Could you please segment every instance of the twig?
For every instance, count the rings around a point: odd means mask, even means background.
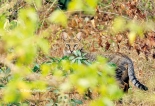
[[[33,0],[33,4],[37,12],[37,10],[38,10],[36,5],[34,1],[35,0]]]
[[[104,7],[103,8],[103,9],[111,7],[113,5],[109,4],[111,5],[108,5]]]
[[[115,15],[120,16],[120,15],[120,14],[109,12],[103,11],[99,11],[107,14],[111,14]],[[121,16],[122,17],[126,19],[131,20],[131,19],[125,16],[121,15]]]
[[[40,28],[42,29],[43,23],[44,25],[46,15],[50,10],[56,2],[58,0],[54,0],[54,1],[45,13],[42,23]]]

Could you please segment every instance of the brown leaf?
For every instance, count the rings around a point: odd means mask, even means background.
[[[111,44],[107,41],[105,44],[106,44],[105,49],[108,50],[109,50]]]
[[[141,51],[139,47],[137,46],[135,46],[136,51],[138,55],[139,55]]]
[[[95,28],[96,27],[94,19],[92,20],[91,21],[93,28]]]
[[[95,41],[93,41],[92,47],[91,51],[94,52],[96,51],[95,46]]]
[[[99,46],[102,47],[103,47],[102,42],[101,36],[99,36],[98,43]]]
[[[143,76],[143,70],[139,70],[139,74],[138,72],[139,76]]]
[[[117,34],[116,39],[119,44],[121,42],[123,38],[122,35],[118,35]]]

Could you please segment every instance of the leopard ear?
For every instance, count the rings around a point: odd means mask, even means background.
[[[78,32],[76,36],[78,40],[81,40],[82,38],[82,32],[79,32],[79,34]]]
[[[68,38],[68,34],[66,32],[62,32],[62,39],[65,40]]]

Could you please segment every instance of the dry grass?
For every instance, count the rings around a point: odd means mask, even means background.
[[[116,52],[118,51],[127,55],[133,60],[135,68],[135,72],[138,79],[149,88],[149,90],[145,92],[138,89],[131,84],[131,88],[130,88],[128,93],[124,95],[123,100],[123,104],[121,104],[115,103],[115,106],[155,106],[155,82],[154,84],[155,78],[155,62],[151,55],[147,61],[143,53],[140,53],[139,56],[134,48],[129,49],[128,45],[126,45],[128,40],[126,36],[126,33],[120,34],[123,38],[120,43],[118,43],[115,36],[111,36],[111,26],[112,20],[114,16],[109,16],[103,13],[99,13],[95,15],[95,20],[89,20],[88,22],[84,22],[86,17],[82,18],[84,17],[77,15],[70,16],[69,19],[68,27],[67,28],[63,28],[56,25],[50,25],[46,23],[46,17],[48,17],[44,15],[49,15],[52,10],[50,11],[47,10],[51,7],[50,6],[48,3],[46,8],[45,4],[42,9],[39,12],[41,20],[43,20],[42,25],[38,33],[42,34],[43,31],[46,30],[48,31],[52,29],[53,30],[49,32],[51,36],[48,39],[50,43],[51,47],[50,56],[58,57],[62,56],[62,52],[63,46],[61,39],[60,33],[59,32],[63,30],[70,33],[76,33],[80,31],[84,33],[83,34],[85,49],[90,52],[98,52],[96,53],[105,52]],[[31,99],[29,100],[33,106],[45,106],[46,103],[48,103],[47,98],[55,100],[56,98],[53,92],[46,92],[44,93],[39,93],[33,94]],[[89,101],[91,100],[84,100],[83,97],[77,94],[73,94],[68,98],[74,98],[79,99],[83,101],[83,104],[78,106],[89,106]],[[115,42],[110,43],[110,47],[109,50],[105,51],[105,49],[107,45],[107,40],[109,43],[112,39]],[[45,61],[43,57],[40,56],[37,60],[38,63]],[[94,93],[93,97],[94,99],[98,96]],[[99,29],[98,27],[104,27],[103,29]],[[121,47],[118,49],[117,43]]]

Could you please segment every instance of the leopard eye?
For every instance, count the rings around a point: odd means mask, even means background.
[[[75,44],[74,47],[77,47],[78,45],[79,44]]]
[[[66,44],[66,47],[70,47],[70,45],[68,44]]]

